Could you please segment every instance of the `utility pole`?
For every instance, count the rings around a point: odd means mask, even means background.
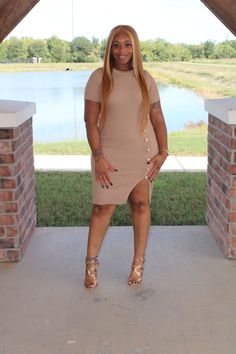
[[[72,41],[74,38],[74,0],[71,0],[71,8],[72,14],[71,12],[72,26]]]

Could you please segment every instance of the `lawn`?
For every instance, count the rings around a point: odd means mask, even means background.
[[[88,225],[92,207],[91,200],[91,173],[50,173],[36,172],[36,179],[37,226],[84,226]],[[162,172],[155,183],[153,192],[152,205],[152,225],[205,225],[206,196],[206,182],[207,178],[205,173],[188,173],[178,172],[166,173]],[[110,225],[131,225],[130,214],[129,209],[127,205],[117,206]]]
[[[207,126],[204,124],[198,127],[197,126],[186,128],[182,130],[177,132],[173,132],[168,135],[169,150],[171,155],[182,155],[207,156]],[[85,141],[81,141],[76,141],[55,142],[51,143],[34,143],[34,154],[45,155],[86,155],[90,154],[90,149],[88,143]]]

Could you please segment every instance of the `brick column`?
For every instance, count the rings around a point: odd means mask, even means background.
[[[20,260],[25,251],[29,241],[33,233],[36,222],[35,189],[33,151],[32,145],[33,141],[32,134],[32,117],[35,112],[35,103],[0,100],[0,261],[16,261]]]
[[[227,98],[221,99],[206,100],[205,107],[209,114],[208,129],[208,177],[207,200],[207,223],[212,233],[226,257],[236,259],[236,98]]]

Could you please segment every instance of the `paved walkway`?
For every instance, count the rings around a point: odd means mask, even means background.
[[[131,288],[125,283],[130,267],[133,244],[132,227],[110,227],[101,251],[98,275],[99,284],[98,288],[89,290],[83,287],[84,265],[88,227],[75,228],[41,228],[36,230],[21,262],[0,264],[1,289],[0,294],[0,354],[197,354],[235,354],[236,342],[236,262],[225,258],[206,226],[171,226],[163,227],[153,226],[151,230],[146,258],[143,284]]]
[[[35,169],[42,171],[90,171],[90,156],[86,155],[35,155]],[[168,156],[168,157],[163,166],[161,171],[207,171],[207,157],[186,156]]]

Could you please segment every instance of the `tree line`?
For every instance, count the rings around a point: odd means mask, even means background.
[[[70,42],[54,36],[48,39],[35,39],[27,37],[19,38],[13,37],[0,44],[0,63],[31,62],[33,57],[40,58],[44,62],[97,62],[103,59],[106,42],[106,40],[100,41],[95,37],[90,40],[82,36],[75,38]],[[153,40],[140,41],[142,57],[145,62],[154,61],[186,61],[203,58],[211,59],[228,58],[236,58],[236,40],[227,40],[220,43],[216,43],[210,40],[204,42],[200,44],[173,44],[163,39],[160,38]]]

